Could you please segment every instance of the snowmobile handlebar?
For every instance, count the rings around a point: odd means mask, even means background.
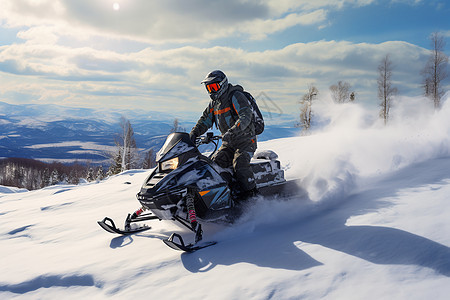
[[[205,134],[207,135],[197,137],[196,141],[196,145],[199,146],[199,145],[208,144],[212,142],[216,144],[215,141],[222,139],[222,136],[214,136],[213,132],[209,132]]]
[[[202,136],[196,138],[196,145],[197,147],[201,145],[206,144],[213,143],[215,147],[208,157],[211,158],[217,150],[218,146],[218,141],[222,139],[222,136],[215,136],[213,132],[207,132],[206,135]]]

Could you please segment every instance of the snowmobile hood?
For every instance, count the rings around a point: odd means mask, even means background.
[[[169,135],[166,140],[163,146],[160,150],[156,155],[156,160],[159,162],[165,161],[179,156],[184,153],[194,150],[198,151],[196,147],[190,138],[188,133],[182,132],[176,132]]]

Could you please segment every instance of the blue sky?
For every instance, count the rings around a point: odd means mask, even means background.
[[[446,54],[450,55],[450,5],[449,1],[399,0],[321,0],[311,1],[299,0],[217,1],[195,0],[190,1],[174,0],[159,1],[155,0],[1,0],[0,5],[0,101],[16,104],[35,103],[50,103],[79,107],[152,110],[170,112],[176,115],[199,114],[208,103],[208,95],[199,83],[208,72],[214,69],[222,69],[233,83],[239,83],[256,96],[263,92],[286,114],[298,114],[298,101],[311,83],[316,85],[321,95],[326,97],[329,86],[341,80],[349,82],[357,95],[358,101],[377,106],[377,66],[384,55],[389,54],[394,64],[393,81],[401,95],[416,96],[422,93],[420,71],[427,61],[430,34],[436,31],[441,33],[447,41]]]
[[[443,1],[422,1],[415,3],[415,1],[401,1],[396,2],[388,1],[374,1],[373,5],[359,6],[348,5],[344,8],[328,11],[326,22],[330,25],[320,28],[314,24],[307,26],[295,26],[262,41],[242,41],[238,46],[253,50],[264,49],[274,49],[281,48],[296,42],[307,43],[322,40],[343,40],[358,43],[364,42],[369,43],[379,43],[397,40],[405,41],[429,49],[429,41],[428,37],[431,32],[438,31],[448,32],[450,25],[448,18],[450,14],[450,4]]]

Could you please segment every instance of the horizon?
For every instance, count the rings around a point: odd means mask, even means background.
[[[209,4],[201,0],[189,3],[181,1],[162,2],[137,0],[129,1],[34,1],[28,0],[16,1],[4,0],[0,12],[0,101],[12,104],[56,104],[69,107],[103,109],[159,111],[179,115],[199,116],[210,100],[200,81],[213,69],[222,69],[229,78],[230,83],[242,85],[255,96],[265,95],[279,112],[290,115],[299,114],[299,101],[311,83],[316,85],[321,95],[327,95],[329,86],[340,81],[348,81],[356,93],[358,101],[373,107],[378,106],[377,89],[377,67],[384,55],[389,54],[393,63],[393,83],[398,89],[401,96],[422,96],[420,72],[428,59],[429,35],[433,32],[440,32],[448,42],[450,35],[448,16],[450,4],[440,1],[403,0],[389,1],[366,0],[322,1],[238,1]],[[448,46],[444,53],[450,54]],[[445,90],[450,86],[447,80]]]

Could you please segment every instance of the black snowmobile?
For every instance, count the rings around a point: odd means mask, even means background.
[[[105,230],[114,233],[126,235],[151,229],[147,226],[134,227],[133,223],[155,219],[160,220],[175,220],[195,233],[195,243],[186,246],[180,234],[174,233],[167,239],[162,240],[173,249],[191,252],[215,244],[215,241],[200,245],[198,243],[202,238],[202,222],[232,222],[240,215],[242,206],[240,205],[239,191],[234,187],[238,186],[234,180],[230,170],[223,169],[210,159],[217,149],[220,136],[215,136],[210,132],[193,142],[187,133],[176,132],[169,135],[161,149],[157,154],[157,166],[151,174],[145,180],[137,197],[142,207],[126,218],[124,230],[117,228],[112,219],[106,217],[97,223]],[[269,150],[256,153],[252,160],[251,165],[255,175],[255,179],[258,190],[262,196],[275,195],[291,195],[296,192],[296,181],[286,181],[277,156],[274,152]],[[214,144],[214,149],[208,157],[199,152],[198,146],[210,143]]]

